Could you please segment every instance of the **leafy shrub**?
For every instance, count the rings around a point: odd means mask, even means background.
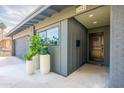
[[[28,54],[24,54],[23,57],[25,60],[32,60],[32,56],[34,56],[30,53],[26,53]]]
[[[29,36],[29,39],[31,43],[28,50],[29,50],[29,51],[34,57],[37,53],[38,54],[44,55],[49,54],[47,45],[46,41],[43,40],[42,37],[41,38],[39,32],[38,34]]]

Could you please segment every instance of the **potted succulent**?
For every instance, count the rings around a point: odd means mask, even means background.
[[[23,58],[26,59],[26,72],[29,74],[33,74],[35,71],[34,62],[32,60],[32,55],[29,51],[29,53],[23,55]]]

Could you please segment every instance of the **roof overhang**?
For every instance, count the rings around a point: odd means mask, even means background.
[[[61,11],[62,10],[67,7],[69,6],[67,5],[43,5],[39,7],[33,12],[33,13],[28,16],[22,21],[14,28],[10,31],[9,30],[9,34],[8,32],[6,36],[11,36],[17,33],[26,29],[27,28],[32,26],[40,21],[44,20],[45,18],[50,17],[54,14]]]

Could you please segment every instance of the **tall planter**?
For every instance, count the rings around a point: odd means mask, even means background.
[[[35,68],[36,70],[40,69],[40,55],[36,54],[38,55],[33,56],[33,58],[32,59],[35,64]]]
[[[26,60],[26,72],[29,74],[34,74],[35,70],[35,64],[32,60],[28,61],[30,60]]]
[[[40,70],[41,74],[46,74],[50,72],[50,55],[48,54],[44,55],[40,55]]]

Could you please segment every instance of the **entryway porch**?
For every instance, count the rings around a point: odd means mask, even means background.
[[[25,62],[22,61],[24,60],[21,60],[15,57],[0,57],[0,87],[4,87],[19,88],[35,88],[33,87],[40,88],[44,88],[42,87],[49,88],[61,87],[66,88],[79,88],[77,87],[84,88],[91,88],[98,87],[100,88],[107,87],[108,77],[108,69],[106,67],[97,65],[90,64],[86,64],[81,67],[77,70],[67,77],[64,77],[55,73],[51,72],[50,73],[45,75],[41,75],[39,71],[38,71],[33,75],[28,75],[25,70]]]

